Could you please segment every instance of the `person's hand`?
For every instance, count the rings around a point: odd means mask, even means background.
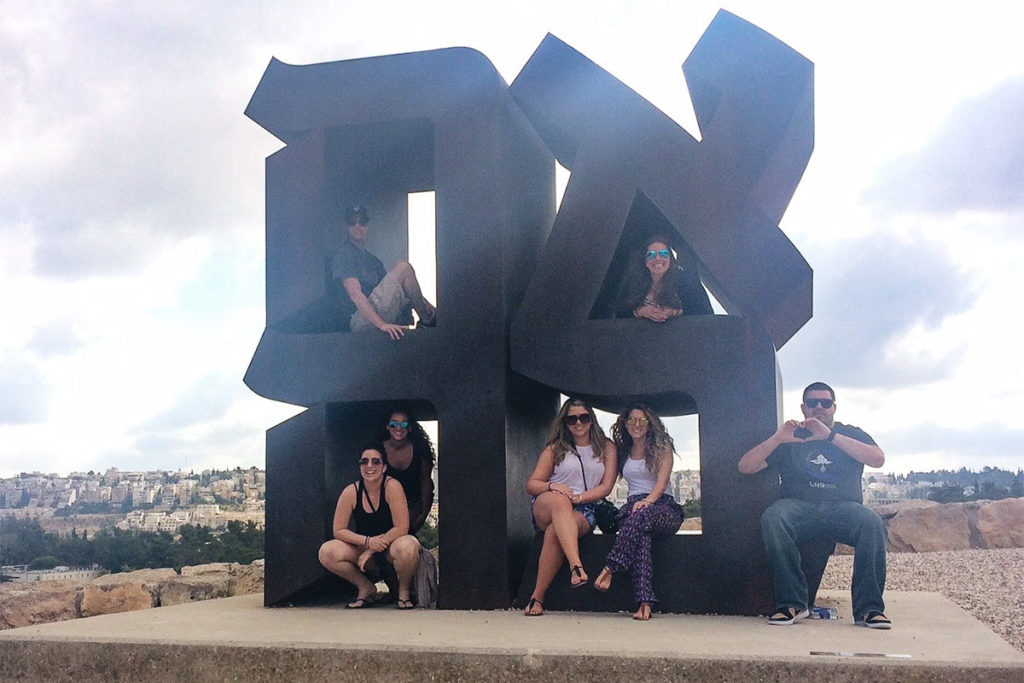
[[[569,486],[563,483],[551,483],[548,490],[552,492],[559,493],[568,497],[572,500],[575,494]]]
[[[668,319],[682,314],[682,310],[668,308],[649,304],[639,307],[634,312],[636,317],[650,320],[654,322],[664,322]]]
[[[826,440],[831,433],[831,429],[819,420],[816,418],[812,417],[805,420],[801,425],[803,427],[811,433],[809,440]]]
[[[643,509],[648,507],[653,504],[646,499],[642,499],[638,501],[633,505],[633,511],[635,512]]]
[[[368,548],[362,551],[358,557],[356,564],[361,572],[366,573],[366,565],[370,560],[373,556],[374,552],[372,549]]]
[[[794,420],[789,420],[780,426],[774,436],[775,440],[779,443],[790,443],[799,442],[804,440],[795,435],[796,430],[803,426],[801,422]]]
[[[403,337],[405,332],[405,327],[397,324],[385,324],[379,329],[387,334],[393,340],[397,340]]]
[[[367,547],[375,552],[382,552],[388,549],[389,541],[382,536],[375,536],[368,538]]]

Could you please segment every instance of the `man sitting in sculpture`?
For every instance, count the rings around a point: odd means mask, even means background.
[[[331,262],[331,273],[334,292],[348,320],[350,331],[361,331],[376,328],[395,340],[401,338],[411,320],[409,309],[415,310],[419,316],[419,325],[430,328],[436,324],[436,309],[423,295],[414,270],[408,262],[400,261],[389,271],[385,270],[382,261],[365,249],[364,244],[368,230],[369,216],[365,206],[353,205],[346,209],[344,217],[348,237]]]
[[[835,391],[825,383],[815,382],[805,388],[801,405],[804,421],[789,420],[767,439],[745,453],[737,464],[741,473],[754,474],[768,467],[774,468],[781,478],[781,497],[765,510],[761,518],[762,535],[774,582],[775,613],[768,619],[770,625],[789,625],[809,615],[808,588],[801,566],[800,544],[809,539],[823,537],[855,547],[852,589],[852,604],[855,624],[875,629],[890,629],[891,623],[884,614],[883,592],[885,583],[887,531],[879,515],[862,504],[862,474],[864,465],[878,468],[884,464],[884,453],[868,434],[856,427],[835,422]]]
[[[681,268],[668,238],[656,235],[642,242],[643,247],[629,264],[625,280],[619,290],[614,310],[616,317],[636,317],[660,323],[679,315],[713,314],[709,298],[695,270]]]

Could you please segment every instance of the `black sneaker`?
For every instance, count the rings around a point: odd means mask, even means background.
[[[890,629],[892,625],[890,620],[881,612],[875,611],[871,611],[859,619],[855,620],[855,624],[861,626],[874,629],[886,630]]]

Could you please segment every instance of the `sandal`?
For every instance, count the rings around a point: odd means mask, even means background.
[[[860,619],[854,621],[856,625],[864,626],[868,628],[886,630],[891,628],[891,622],[882,612],[876,611],[870,611]]]
[[[406,599],[398,598],[396,605],[398,610],[408,610],[412,609],[416,606],[411,599]]]
[[[347,604],[346,607],[350,609],[360,609],[366,607],[371,607],[379,601],[381,594],[376,592],[363,597],[357,597],[357,599]]]
[[[652,612],[651,611],[651,605],[645,602],[641,602],[635,614],[633,615],[633,619],[643,621],[650,620]]]
[[[570,571],[570,584],[571,588],[579,588],[588,584],[589,582],[587,578],[583,573],[583,567],[580,565],[574,565]]]
[[[769,625],[792,625],[796,621],[806,618],[809,614],[807,609],[798,610],[792,606],[779,610],[772,615],[768,621]]]
[[[607,568],[609,567],[604,567],[596,579],[594,580],[593,585],[596,590],[603,592],[607,592],[610,588],[613,572]],[[607,577],[607,581],[604,581],[605,577]]]
[[[528,603],[523,614],[528,617],[543,616],[544,614],[543,608],[543,604],[541,601],[534,598],[531,598]],[[541,611],[535,613],[533,610],[535,606],[539,606]]]

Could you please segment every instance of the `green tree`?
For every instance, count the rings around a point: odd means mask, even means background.
[[[28,565],[28,570],[41,570],[52,569],[59,564],[56,557],[48,555],[34,558]]]

